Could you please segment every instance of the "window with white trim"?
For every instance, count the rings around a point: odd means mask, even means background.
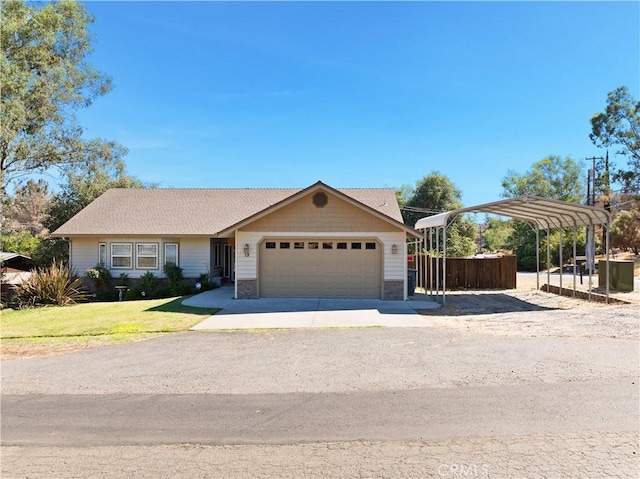
[[[111,243],[111,268],[116,269],[131,269],[133,266],[132,258],[133,256],[133,249],[131,243]]]
[[[99,243],[98,246],[98,265],[104,267],[108,266],[107,265],[107,244],[105,243]]]
[[[178,265],[178,243],[165,243],[164,248],[164,264],[170,263],[174,263],[172,264]]]
[[[136,269],[158,269],[158,243],[136,243]]]

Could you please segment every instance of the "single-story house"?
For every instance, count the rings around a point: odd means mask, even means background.
[[[304,189],[110,189],[52,234],[69,240],[71,266],[81,272],[100,264],[108,268],[114,278],[124,272],[131,278],[137,278],[148,271],[163,278],[163,265],[171,261],[182,267],[186,278],[197,278],[201,273],[235,283],[236,298],[283,297],[344,297],[396,299],[407,299],[406,238],[419,238],[419,232],[403,224],[400,210],[393,189],[334,189],[320,181]]]

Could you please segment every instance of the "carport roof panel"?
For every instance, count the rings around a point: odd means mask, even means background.
[[[603,224],[609,224],[609,213],[604,209],[557,200],[548,199],[535,196],[526,195],[495,202],[458,209],[420,219],[414,227],[419,230],[435,227],[442,227],[446,225],[449,219],[459,214],[471,212],[480,212],[493,214],[531,222],[541,228],[557,228],[575,226],[585,226]]]

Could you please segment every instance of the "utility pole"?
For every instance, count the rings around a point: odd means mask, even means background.
[[[593,166],[591,170],[591,181],[592,179],[591,187],[592,185],[591,192],[591,198],[587,197],[587,204],[595,207],[595,201],[596,179],[596,160],[604,161],[606,159],[602,157],[596,157],[594,156],[590,158],[589,157],[585,158],[585,162],[591,160]],[[608,173],[608,163],[607,165],[607,175]],[[588,185],[588,191],[589,189],[589,183]],[[607,159],[608,161],[608,156]]]
[[[587,189],[587,205],[595,206],[596,175],[596,160],[604,160],[604,157],[597,157],[585,158],[586,161],[592,160],[592,169],[589,170]],[[586,259],[586,267],[592,272],[595,268],[595,227],[589,227],[587,230]],[[607,175],[608,173],[608,167],[607,169]]]

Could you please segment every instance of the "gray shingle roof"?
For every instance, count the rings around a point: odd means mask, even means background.
[[[159,235],[168,236],[213,235],[304,190],[295,188],[275,189],[248,188],[244,189],[112,189],[107,191],[54,232],[55,236],[99,235]],[[369,188],[353,189],[336,189],[342,193],[402,224],[402,218],[393,189],[373,189]]]

